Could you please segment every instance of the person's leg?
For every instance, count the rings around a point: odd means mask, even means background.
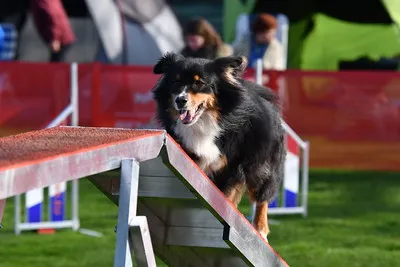
[[[51,54],[50,58],[50,62],[64,62],[65,60],[66,54],[68,50],[69,50],[71,45],[65,45],[61,46],[59,51],[57,52],[52,51]]]
[[[55,51],[51,51],[50,62],[60,62],[60,51],[56,52]]]

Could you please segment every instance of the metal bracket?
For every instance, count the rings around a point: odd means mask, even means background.
[[[146,218],[143,216],[136,216],[137,210],[138,189],[139,181],[139,163],[134,159],[123,159],[121,165],[121,177],[119,194],[118,223],[116,229],[117,234],[116,241],[116,246],[114,262],[114,267],[121,267],[132,266],[133,259],[133,255],[135,255],[136,261],[138,267],[156,267],[156,264],[148,226]]]

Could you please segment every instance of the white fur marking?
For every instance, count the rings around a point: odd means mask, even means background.
[[[219,161],[221,154],[220,150],[215,143],[215,139],[219,136],[222,131],[218,124],[218,123],[210,112],[205,111],[200,117],[196,123],[190,126],[182,124],[179,120],[175,126],[174,130],[176,134],[180,137],[184,146],[191,151],[201,158],[200,163],[200,168],[205,169],[210,165]]]
[[[182,97],[187,95],[186,86],[185,89],[180,92],[179,94],[175,95],[173,95],[174,102],[174,106],[176,110],[179,110],[179,107],[177,105],[176,100],[178,97]]]

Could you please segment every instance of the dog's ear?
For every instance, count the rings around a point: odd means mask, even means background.
[[[170,66],[172,64],[183,58],[183,56],[179,54],[171,53],[167,53],[162,57],[161,57],[154,67],[153,69],[153,73],[156,74],[161,74],[166,73],[166,72]]]
[[[230,57],[225,57],[217,58],[213,63],[214,69],[218,71],[229,72],[231,72],[237,75],[241,75],[246,68],[247,66],[247,59],[243,56],[228,56]]]
[[[215,72],[223,76],[228,82],[233,84],[237,84],[237,78],[241,77],[243,73],[247,66],[247,59],[243,56],[231,56],[227,57],[222,57],[217,59],[213,61],[212,65]]]

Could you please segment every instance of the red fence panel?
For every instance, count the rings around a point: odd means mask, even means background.
[[[311,167],[381,170],[400,170],[400,99],[400,74],[396,72],[316,72],[286,71],[284,72],[265,72],[263,81],[281,97],[284,118],[299,135],[311,142]],[[160,76],[152,74],[151,67],[120,66],[95,64],[79,64],[79,87],[80,125],[95,126],[137,128],[151,128],[154,124],[155,104],[150,93]],[[69,102],[69,65],[65,64],[7,63],[0,63],[0,134],[4,135],[18,128],[26,130],[43,127],[59,113]],[[250,69],[244,75],[246,79],[254,80],[254,71]]]
[[[70,73],[68,64],[53,64],[31,63],[7,62],[0,62],[0,136],[6,135],[24,130],[30,130],[44,127],[69,104]]]
[[[290,126],[301,136],[311,142],[311,167],[332,168],[387,170],[400,170],[400,161],[397,155],[400,150],[400,122],[399,118],[400,96],[400,74],[393,72],[316,72],[287,71],[283,72],[264,72],[263,77],[263,82],[279,94],[283,108],[283,116]],[[100,66],[98,74],[100,80],[98,100],[93,100],[93,104],[99,103],[99,109],[93,117],[95,126],[127,127],[131,128],[144,127],[152,127],[155,104],[151,99],[151,90],[159,77],[151,73],[151,68],[131,67]],[[254,70],[249,69],[243,77],[254,81]]]
[[[311,166],[318,167],[353,169],[400,170],[400,159],[397,155],[400,151],[400,74],[395,72],[310,72],[288,71],[280,74],[281,83],[285,92],[284,115],[285,119],[292,128],[303,137],[309,140],[311,144]]]
[[[153,119],[156,106],[153,100],[151,91],[160,76],[154,75],[151,67],[118,66],[108,65],[96,65],[94,67],[94,71],[99,80],[92,88],[93,97],[92,100],[93,112],[93,126],[136,128],[148,128],[154,126]]]

